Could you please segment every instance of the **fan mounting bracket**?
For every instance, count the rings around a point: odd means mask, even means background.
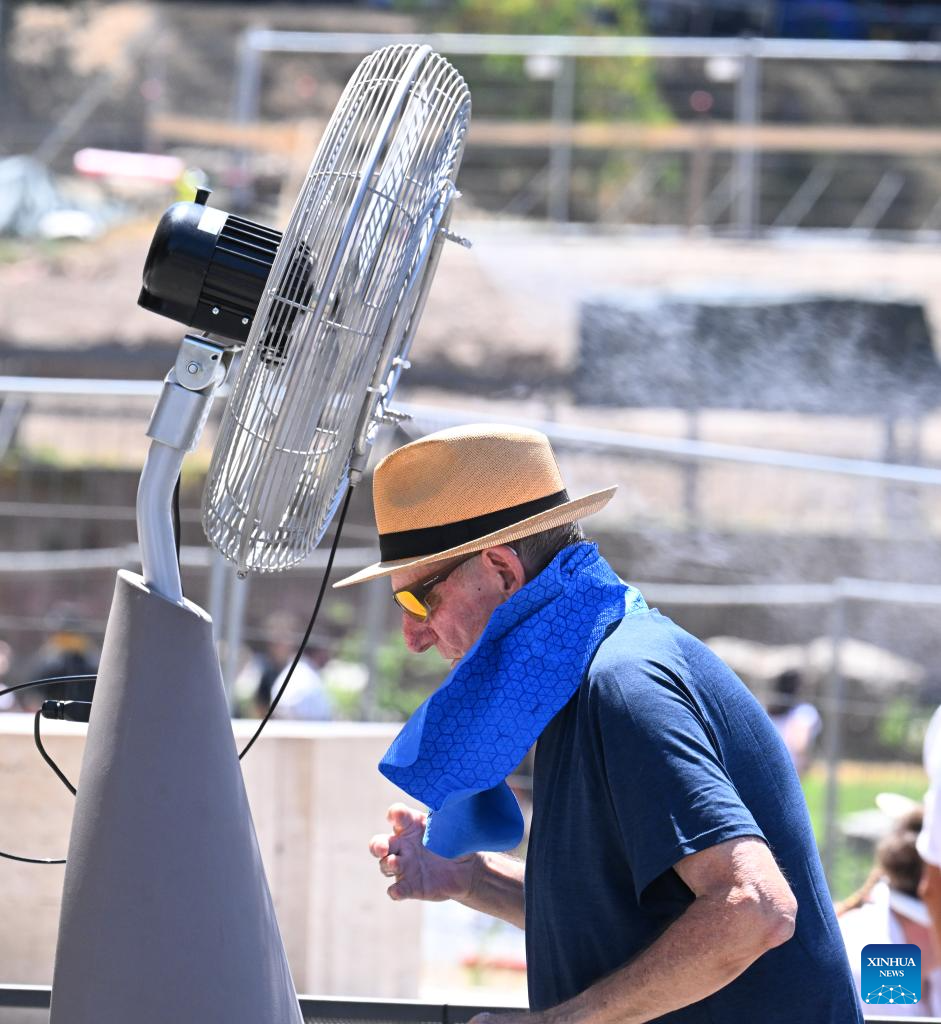
[[[232,353],[231,347],[217,344],[204,337],[185,335],[182,341],[175,362],[176,382],[189,391],[201,391],[211,385],[220,383],[225,376]]]

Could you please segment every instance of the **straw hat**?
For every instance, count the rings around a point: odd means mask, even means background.
[[[343,587],[388,575],[400,569],[417,567],[507,543],[589,516],[607,505],[617,487],[612,487],[570,500],[547,437],[538,431],[496,424],[476,424],[445,429],[395,450],[380,462],[373,473],[373,496],[382,560],[333,585]]]

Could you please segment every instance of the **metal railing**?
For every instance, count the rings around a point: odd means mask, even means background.
[[[461,1004],[443,1004],[401,999],[356,999],[307,995],[298,995],[304,1021],[330,1022],[334,1024],[344,1024],[363,1021],[392,1024],[463,1024],[479,1012],[518,1009],[518,1007],[489,1007]],[[52,986],[0,984],[0,1009],[47,1010],[51,1007]]]
[[[485,1007],[462,1004],[441,1004],[407,1000],[353,999],[300,995],[299,1000],[304,1022],[330,1022],[334,1024],[344,1024],[362,1021],[393,1024],[464,1024],[479,1012],[519,1012],[519,1007],[493,1006]],[[0,1008],[45,1010],[51,1006],[51,986],[21,986],[0,984]],[[867,1016],[867,1021],[879,1024],[941,1024],[941,1017],[875,1017]]]
[[[668,438],[621,431],[575,427],[552,420],[524,420],[514,417],[518,424],[542,431],[560,446],[611,453],[652,455],[678,461],[728,462],[836,474],[932,487],[941,485],[941,469],[863,459],[841,458],[793,451],[724,444],[688,438]],[[0,395],[27,397],[58,395],[111,398],[128,397],[157,397],[162,386],[160,382],[124,380],[0,376]],[[467,423],[467,411],[409,403],[395,403],[416,424],[431,430]],[[473,416],[480,421],[502,422],[502,417],[474,411]],[[222,388],[219,395],[225,397],[228,389]]]
[[[731,151],[729,170],[708,181],[703,161],[690,167],[688,193],[690,212],[686,226],[712,227],[719,216],[729,210],[729,227],[740,236],[798,227],[836,178],[831,153],[937,153],[941,148],[941,137],[929,121],[922,130],[873,125],[768,125],[762,117],[763,68],[767,62],[812,62],[941,63],[941,44],[880,41],[836,41],[804,39],[500,35],[428,33],[420,37],[444,55],[458,58],[512,56],[549,62],[540,74],[551,81],[550,120],[539,127],[549,152],[548,164],[528,185],[544,192],[548,219],[559,222],[569,221],[574,152],[579,145],[598,145],[599,125],[577,125],[574,116],[578,60],[697,60],[726,63],[721,81],[734,89],[733,121],[726,123],[699,117],[674,125],[647,126],[622,122],[609,134],[611,148],[691,152]],[[245,31],[240,42],[235,89],[234,119],[245,128],[259,121],[263,87],[263,61],[269,54],[364,54],[385,45],[416,41],[415,35],[297,32],[252,28]],[[843,226],[866,238],[878,229],[906,184],[905,171],[889,168],[855,198],[854,213]],[[762,152],[813,153],[810,170],[802,174],[771,219],[761,220]],[[499,124],[478,118],[470,131],[469,145],[516,146],[526,143],[523,131],[499,131]],[[625,187],[623,193],[654,190],[660,177],[644,163]],[[918,231],[941,236],[941,199],[923,215]],[[507,206],[516,210],[532,208],[533,202],[517,195]],[[240,152],[243,171],[249,168],[247,151]]]
[[[556,446],[605,453],[653,455],[674,461],[693,462],[725,462],[818,472],[934,487],[941,486],[941,469],[883,462],[874,460],[842,458],[792,451],[724,444],[689,438],[666,438],[621,431],[576,427],[547,420],[522,420],[514,417],[514,422],[546,433]],[[401,403],[397,406],[429,431],[467,422],[467,414],[455,410]],[[476,420],[502,422],[500,417],[474,412]]]

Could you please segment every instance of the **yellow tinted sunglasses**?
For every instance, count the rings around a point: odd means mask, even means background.
[[[426,603],[427,598],[434,587],[446,580],[455,570],[468,561],[480,554],[479,550],[463,558],[445,571],[430,577],[394,592],[392,596],[393,600],[404,612],[417,621],[422,622],[426,621],[432,610]]]

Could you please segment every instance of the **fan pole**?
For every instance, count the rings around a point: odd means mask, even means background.
[[[152,415],[147,434],[152,442],[140,479],[136,503],[138,530],[144,581],[167,599],[179,603],[183,598],[171,511],[171,498],[186,454],[195,449],[206,421],[217,389],[224,379],[231,359],[231,351],[202,337],[185,335],[174,366],[166,377],[163,390]]]
[[[268,888],[240,769],[209,616],[174,592],[173,574],[165,564],[147,566],[146,558],[173,543],[168,511],[176,475],[166,467],[177,456],[160,453],[149,483],[142,477],[144,517],[139,517],[145,576],[119,571],[105,638],[84,754],[68,853],[53,982],[51,1024],[203,1022],[303,1024]],[[179,401],[172,372],[151,424],[154,445],[185,453],[195,440],[181,436],[166,444],[175,422],[160,405]],[[198,434],[208,407],[187,420]],[[144,538],[145,529],[167,530],[171,537]],[[162,579],[171,593],[161,592],[153,578]],[[212,374],[213,389],[225,372]],[[158,486],[170,487],[161,500]]]

